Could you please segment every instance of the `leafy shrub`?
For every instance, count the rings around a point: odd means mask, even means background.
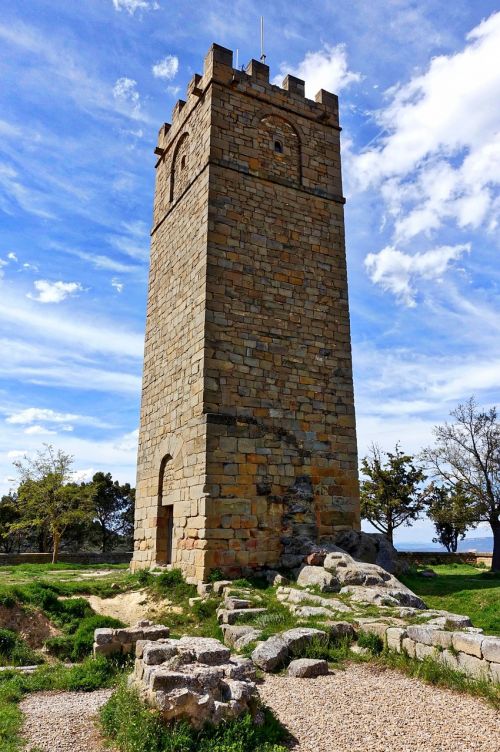
[[[71,660],[73,648],[73,638],[70,636],[59,636],[50,638],[45,641],[44,646],[49,654],[62,660]]]
[[[81,620],[77,629],[72,637],[73,641],[73,648],[71,656],[73,660],[80,660],[91,652],[93,644],[94,631],[98,628],[116,628],[125,626],[122,622],[112,617],[94,614]]]
[[[384,643],[382,639],[378,636],[374,634],[361,631],[359,631],[357,642],[360,647],[367,649],[372,655],[378,655],[382,653],[384,649]]]
[[[208,620],[214,616],[219,605],[219,601],[214,598],[210,598],[203,601],[196,602],[192,608],[193,613],[195,617],[201,621]]]
[[[213,568],[210,572],[208,576],[208,582],[212,583],[215,582],[220,581],[224,579],[223,571],[217,568]]]
[[[196,595],[196,587],[185,582],[181,569],[173,569],[165,572],[153,577],[152,587],[155,592],[160,596],[168,599],[174,603],[180,603]]]
[[[121,752],[285,752],[285,747],[278,745],[284,736],[283,728],[269,710],[264,709],[264,723],[260,726],[255,725],[250,715],[222,724],[216,728],[208,727],[198,732],[185,723],[164,724],[158,713],[145,707],[136,692],[129,689],[123,683],[101,711],[101,723],[105,733]]]

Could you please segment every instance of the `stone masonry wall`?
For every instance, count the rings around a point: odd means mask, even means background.
[[[214,566],[236,575],[244,567],[277,566],[297,537],[320,542],[342,529],[359,528],[356,442],[347,291],[337,97],[322,90],[314,102],[304,98],[304,83],[288,75],[282,88],[269,84],[269,68],[253,60],[245,73],[232,68],[232,52],[214,45],[206,59],[203,77],[193,76],[186,101],[176,104],[172,125],[161,128],[159,141],[139,452],[135,568],[157,561],[156,536],[160,465],[166,454],[172,458],[169,492],[161,504],[174,504],[173,564],[180,564],[189,578],[203,579]]]

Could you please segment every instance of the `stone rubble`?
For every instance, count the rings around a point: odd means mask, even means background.
[[[126,628],[100,628],[95,630],[94,637],[93,652],[94,656],[101,655],[107,656],[120,653],[125,654],[130,654],[134,649],[137,642],[147,640],[152,641],[169,637],[170,632],[169,628],[163,625],[154,625],[150,620],[141,620],[136,625]]]
[[[154,642],[142,641],[137,642],[135,667],[128,684],[137,690],[141,698],[149,705],[158,709],[165,721],[187,719],[196,729],[208,722],[216,725],[222,721],[237,717],[243,713],[248,712],[255,716],[258,708],[258,699],[255,681],[255,668],[251,660],[231,655],[230,650],[216,639],[186,636],[179,639],[161,639]]]

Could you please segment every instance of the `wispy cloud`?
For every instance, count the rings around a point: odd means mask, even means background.
[[[138,11],[158,10],[160,8],[160,4],[154,0],[112,0],[115,10],[120,11],[125,10],[129,15],[133,15]]]
[[[66,424],[77,423],[84,425],[99,427],[110,427],[106,423],[92,416],[83,415],[76,413],[62,413],[49,408],[44,408],[28,407],[8,414],[6,418],[6,423],[17,425],[29,425],[41,422],[53,424]]]

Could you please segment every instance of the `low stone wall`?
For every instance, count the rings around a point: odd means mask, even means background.
[[[459,552],[455,553],[441,552],[410,552],[398,551],[398,560],[413,565],[433,565],[457,563],[476,565],[483,564],[490,569],[492,560],[492,553],[484,552]]]
[[[146,640],[149,641],[155,641],[169,637],[169,628],[163,625],[155,625],[151,622],[147,620],[139,621],[135,626],[124,628],[100,628],[95,630],[94,635],[94,639],[93,652],[94,656],[101,655],[107,656],[115,654],[129,654],[135,651],[137,642]]]
[[[383,639],[388,649],[399,653],[405,652],[412,658],[419,660],[429,657],[451,668],[477,679],[481,679],[500,684],[500,637],[488,636],[473,628],[468,631],[448,631],[432,625],[413,625],[405,627],[389,626],[379,623],[363,625],[363,630],[376,634]]]
[[[102,553],[82,552],[80,553],[60,553],[58,559],[58,563],[90,564],[114,564],[129,563],[132,557],[132,552],[116,552]],[[44,564],[52,562],[52,553],[30,553],[17,554],[13,553],[5,554],[0,554],[0,566],[5,565],[11,566],[21,564]]]

